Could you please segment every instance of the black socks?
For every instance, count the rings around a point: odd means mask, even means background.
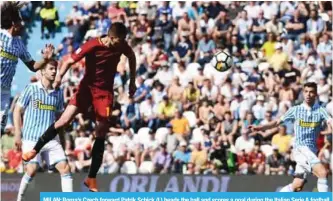
[[[105,147],[105,139],[104,137],[102,138],[96,138],[96,139],[93,146],[92,151],[92,160],[88,176],[90,178],[96,178],[98,172],[103,160],[103,156]]]
[[[58,131],[55,129],[54,124],[53,122],[53,124],[49,126],[49,127],[39,139],[34,148],[37,152],[38,154],[40,151],[43,147],[43,146],[56,137]]]

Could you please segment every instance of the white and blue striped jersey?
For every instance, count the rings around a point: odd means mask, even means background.
[[[1,89],[5,89],[10,90],[13,78],[15,74],[17,65],[18,63],[18,58],[20,58],[23,62],[27,62],[32,61],[32,57],[31,56],[27,50],[23,42],[20,37],[14,37],[9,34],[7,30],[1,29],[0,30],[0,55],[1,77]]]
[[[305,146],[311,149],[315,154],[317,151],[316,140],[322,128],[323,122],[332,122],[332,119],[326,110],[318,104],[313,105],[312,108],[304,103],[299,105],[298,105],[291,108],[280,118],[281,122],[285,121],[290,120],[294,121],[294,129],[295,135],[294,148],[302,146]]]
[[[57,90],[47,90],[42,86],[41,82],[37,82],[27,86],[20,96],[17,103],[20,106],[25,109],[23,120],[22,139],[30,141],[38,141],[38,139],[46,130],[50,125],[56,121],[56,114],[62,111],[64,102],[63,95],[63,91],[59,89]]]

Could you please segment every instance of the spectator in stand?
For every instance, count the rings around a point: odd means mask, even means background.
[[[280,124],[278,133],[273,136],[271,144],[276,147],[278,148],[279,153],[284,154],[286,154],[289,149],[290,149],[292,138],[292,136],[288,135],[287,135],[286,131],[286,127],[283,125],[281,125]]]
[[[211,60],[214,52],[215,52],[215,44],[213,40],[211,39],[207,33],[203,33],[201,38],[198,44],[198,50],[196,51],[195,60],[196,61],[201,65],[203,65]]]
[[[274,33],[270,32],[266,32],[268,33],[268,41],[267,41],[263,44],[262,48],[261,48],[266,59],[267,59],[271,58],[274,53],[275,49],[276,38],[275,37]]]
[[[156,128],[155,127],[156,121],[156,105],[153,100],[151,95],[148,95],[147,99],[140,104],[140,108],[139,108],[141,120],[142,120],[142,124],[143,126],[147,126],[152,129]]]
[[[105,174],[110,174],[117,173],[119,168],[117,161],[117,159],[114,154],[113,151],[112,143],[108,142],[107,147],[106,145],[106,150],[104,151],[103,158],[102,166],[101,167],[100,172]]]
[[[213,38],[216,42],[217,41],[220,39],[222,39],[226,41],[230,41],[231,36],[232,24],[228,18],[227,17],[227,13],[223,11],[221,11],[219,18],[221,18],[217,21],[216,22],[213,34]]]
[[[277,147],[274,147],[273,150],[273,154],[271,155],[267,158],[266,169],[266,174],[275,175],[282,175],[284,174],[286,170],[285,169],[285,162],[284,158],[279,152]]]
[[[252,107],[252,111],[254,115],[255,119],[259,120],[257,121],[261,121],[265,118],[264,117],[266,110],[264,106],[265,97],[262,95],[258,95],[257,98],[256,104]]]
[[[194,165],[195,172],[198,173],[203,173],[206,167],[206,164],[208,157],[207,153],[205,149],[203,149],[201,142],[197,141],[194,141],[193,144],[194,149],[192,150],[190,162],[191,163]]]
[[[246,10],[243,10],[241,14],[241,17],[237,20],[236,24],[236,28],[235,29],[237,30],[238,36],[241,39],[242,43],[248,46],[249,44],[249,37],[252,25],[253,25],[253,23],[252,19],[248,18],[248,15]]]
[[[302,16],[301,15],[299,10],[295,10],[292,18],[287,22],[285,27],[288,32],[288,38],[297,42],[299,42],[299,37],[300,35],[305,33],[306,31],[306,22],[304,17]]]
[[[45,7],[40,11],[41,23],[42,23],[41,26],[42,39],[46,38],[47,39],[51,36],[53,39],[55,36],[56,29],[59,25],[59,19],[58,12],[57,8],[54,7],[54,2],[50,1],[46,1],[45,3]],[[48,32],[48,34],[45,34],[45,28],[47,28]]]
[[[193,82],[192,81],[188,83],[188,87],[186,89],[185,87],[183,98],[183,109],[186,111],[194,111],[196,108],[197,110],[196,106],[199,102],[200,94],[200,90],[195,87]]]
[[[167,144],[161,144],[160,149],[155,155],[153,161],[155,173],[160,173],[164,174],[169,172],[171,167],[171,155],[167,152],[166,145]]]
[[[306,23],[307,31],[309,37],[312,41],[313,47],[316,48],[318,43],[318,39],[320,35],[324,30],[324,25],[325,27],[324,21],[318,15],[318,10],[314,9],[313,8],[310,12],[310,19],[308,19]]]
[[[182,111],[179,111],[179,110],[175,112],[175,116],[174,117],[170,122],[171,126],[172,124],[173,131],[177,136],[177,138],[181,141],[188,141],[188,140],[190,129],[188,120],[184,117]]]
[[[237,120],[233,119],[232,116],[231,111],[226,111],[224,114],[224,119],[222,123],[221,124],[221,133],[222,137],[225,136],[227,137],[229,143],[233,145],[235,140],[237,129],[238,131],[238,124]]]
[[[3,156],[4,157],[6,158],[9,151],[14,149],[15,147],[15,140],[14,131],[14,127],[8,127],[6,128],[5,129],[5,133],[2,137],[1,135],[1,152]]]
[[[9,170],[6,171],[6,173],[14,173],[16,172],[21,173],[23,172],[22,159],[22,152],[19,148],[18,145],[16,148],[9,150],[7,154],[8,164]]]
[[[162,126],[167,124],[174,116],[177,109],[176,104],[175,104],[169,100],[168,96],[164,96],[163,99],[163,101],[161,101],[158,107],[158,116],[159,114],[158,121],[158,126]]]
[[[180,42],[178,42],[175,48],[175,51],[172,51],[172,53],[177,63],[184,62],[187,64],[190,62],[192,52],[193,48],[193,45],[189,39],[189,33],[187,32],[183,32],[181,33]]]
[[[242,135],[237,138],[235,144],[236,153],[240,153],[244,151],[246,152],[244,153],[250,153],[253,149],[255,145],[255,141],[254,138],[248,136],[250,135],[245,131],[242,131]],[[250,123],[249,125],[251,125]]]
[[[122,127],[130,127],[136,131],[137,131],[138,127],[138,122],[140,121],[140,117],[139,106],[138,104],[134,102],[133,98],[130,97],[129,100],[129,102],[126,108],[125,108],[122,125],[124,126]]]
[[[250,160],[248,155],[249,154],[244,151],[246,150],[240,150],[242,151],[238,152],[237,159],[238,170],[239,174],[243,174],[244,175],[248,174],[248,173],[250,166]]]
[[[109,27],[110,27],[111,23],[111,20],[109,19],[104,11],[100,11],[98,14],[98,19],[96,21],[95,27],[98,31],[98,33],[101,37],[101,35],[106,35]]]
[[[333,49],[332,40],[329,40],[329,36],[326,32],[321,38],[320,42],[317,48],[317,53],[319,54],[322,64],[323,62],[324,67],[331,67],[332,65],[332,53]]]
[[[258,174],[263,174],[265,169],[265,156],[260,149],[260,145],[257,141],[253,150],[249,155],[251,168],[250,168],[253,173]]]
[[[250,47],[254,47],[256,45],[263,45],[266,35],[266,29],[265,24],[266,26],[267,20],[262,16],[264,16],[264,12],[265,11],[262,10],[258,11],[258,17],[252,18],[253,22],[251,29],[251,32],[249,37],[249,41]],[[251,9],[250,13],[255,13],[256,16],[257,14],[252,10]],[[249,11],[246,12],[249,13]],[[256,42],[257,41],[259,42]]]
[[[134,102],[139,103],[140,103],[146,99],[146,98],[149,94],[149,87],[147,87],[144,83],[144,79],[142,77],[138,77],[137,80],[137,86],[138,86],[135,94],[134,95]]]
[[[228,157],[227,155],[228,151],[226,151],[230,148],[230,144],[226,143],[222,143],[222,139],[221,142],[220,142],[214,146],[213,150],[211,153],[209,158],[212,163],[223,173],[227,173],[228,171],[228,163],[227,161]]]

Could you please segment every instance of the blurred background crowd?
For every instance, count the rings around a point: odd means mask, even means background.
[[[111,127],[107,136],[107,144],[100,174],[123,173],[132,174],[143,173],[220,174],[259,174],[274,175],[293,174],[295,167],[294,159],[291,154],[294,137],[293,122],[287,122],[279,127],[261,132],[252,133],[247,129],[250,124],[264,124],[284,114],[291,106],[302,103],[303,99],[301,91],[303,83],[310,81],[318,83],[319,103],[327,109],[331,115],[333,110],[332,93],[332,2],[267,2],[178,2],[102,2],[74,2],[71,12],[62,13],[50,2],[31,2],[21,10],[28,30],[31,22],[41,23],[41,37],[45,42],[59,33],[64,36],[62,41],[55,45],[60,63],[66,61],[75,50],[87,40],[104,35],[113,22],[122,21],[129,29],[128,43],[134,48],[137,58],[137,91],[133,99],[128,99],[127,86],[129,79],[129,71],[126,56],[119,63],[114,88],[115,93]],[[73,172],[86,172],[91,164],[91,148],[94,141],[94,125],[87,116],[79,114],[68,128],[63,139],[64,147]],[[6,133],[2,138],[1,171],[9,173],[22,172],[21,152],[15,148],[12,121],[8,123]],[[63,84],[65,103],[74,94],[85,70],[85,64],[83,60],[73,66],[65,77]],[[217,72],[209,63],[214,53],[222,50],[227,51],[233,56],[234,68],[224,73]],[[328,170],[332,170],[332,136],[320,135],[317,142],[320,160],[326,165]],[[68,33],[56,31],[62,26],[67,27]],[[32,83],[39,79],[38,74],[30,79]],[[59,22],[59,16],[67,16],[64,22]],[[54,171],[46,168],[42,166],[40,171]],[[12,110],[17,98],[13,97]]]

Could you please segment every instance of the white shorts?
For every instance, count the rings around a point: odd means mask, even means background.
[[[29,161],[28,163],[36,163],[40,165],[42,164],[42,158],[44,159],[49,167],[53,166],[62,161],[67,161],[63,148],[59,142],[60,141],[54,140],[52,140],[46,144],[36,156],[36,157]],[[23,140],[22,143],[22,152],[25,153],[32,150],[33,147],[35,146],[36,142],[32,141],[27,141]]]
[[[7,123],[8,113],[10,105],[10,102],[11,94],[9,90],[3,90],[2,88],[1,93],[1,106],[0,115],[1,129],[5,129],[5,127]]]
[[[320,163],[320,161],[316,154],[309,148],[304,146],[302,146],[293,149],[293,157],[296,163],[296,166],[295,175],[303,175],[304,177],[305,178],[307,174],[312,172],[312,167],[316,164]]]

